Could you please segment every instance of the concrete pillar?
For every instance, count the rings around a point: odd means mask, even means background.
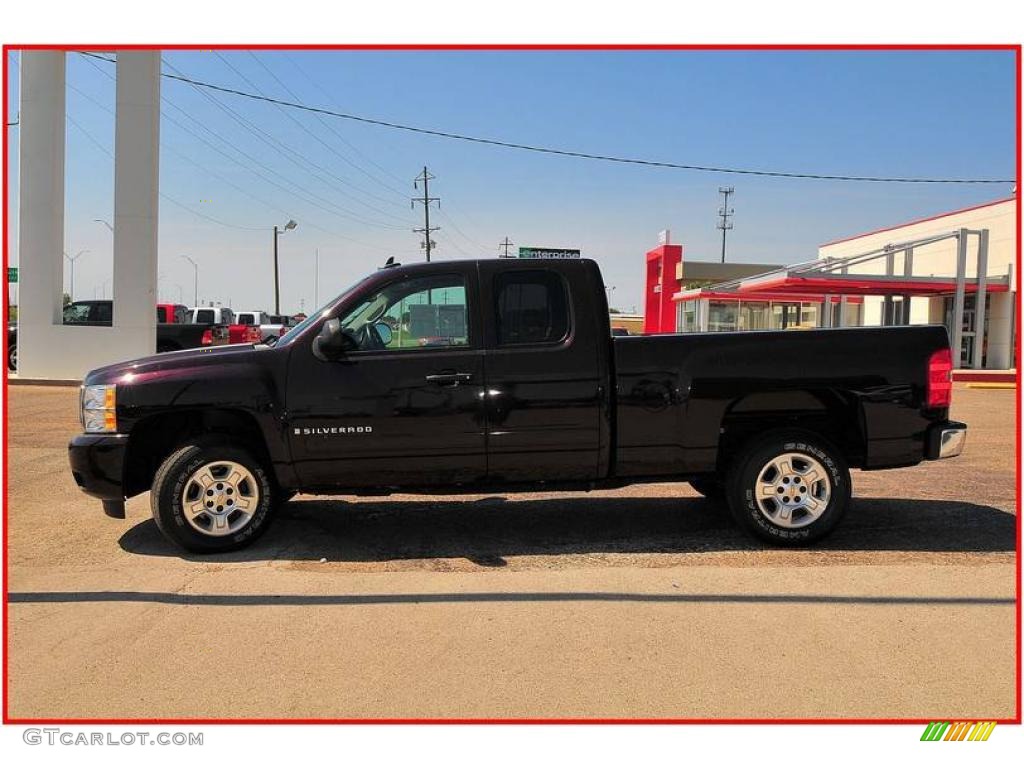
[[[160,91],[160,51],[120,51],[117,56],[115,159],[113,285],[114,307],[114,327],[122,332],[126,344],[132,347],[129,356],[151,354],[156,350],[157,260]]]
[[[1012,291],[990,294],[990,301],[991,305],[988,330],[986,365],[987,369],[1006,369],[1013,367],[1013,349],[1014,315],[1016,300],[1016,294]]]
[[[155,326],[159,135],[160,51],[132,51],[118,53],[116,96],[114,249],[113,270],[114,318],[112,327],[62,326],[64,223],[65,95],[64,52],[25,51],[21,67],[20,186],[20,237],[19,378],[79,379],[90,369],[155,352]]]
[[[19,206],[19,280],[18,351],[20,376],[47,375],[49,358],[62,351],[46,349],[48,330],[61,319],[63,277],[65,142],[65,53],[58,51],[24,51],[20,59]]]

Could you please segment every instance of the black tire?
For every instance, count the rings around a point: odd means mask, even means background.
[[[151,491],[151,506],[153,517],[159,529],[170,541],[187,550],[200,553],[226,552],[246,547],[264,533],[270,523],[275,505],[275,495],[270,477],[262,464],[245,451],[232,445],[228,438],[213,438],[185,446],[171,454],[162,464],[155,475]],[[198,530],[187,518],[183,503],[183,495],[192,475],[205,465],[230,462],[244,467],[253,478],[255,487],[250,487],[248,480],[243,481],[247,493],[256,495],[253,511],[249,520],[226,535],[215,535]]]
[[[705,477],[697,478],[688,481],[693,489],[710,501],[720,502],[726,500],[726,489],[724,484],[715,476],[709,476]]]
[[[13,344],[9,346],[7,358],[8,367],[9,371],[17,372],[17,344]]]
[[[849,468],[841,453],[827,440],[816,434],[800,430],[780,430],[759,437],[746,445],[731,464],[726,486],[730,510],[739,524],[756,537],[773,544],[783,546],[801,546],[817,541],[832,531],[841,519],[849,504],[851,489]],[[797,494],[808,487],[796,479],[800,471],[808,472],[812,462],[822,469],[827,485],[815,479],[809,495],[804,491],[804,503],[818,497],[825,499],[823,511],[810,512],[808,508],[787,511],[792,526],[779,525],[787,513],[780,500],[758,501],[756,489],[760,486],[767,487],[779,483],[778,488],[795,488]],[[778,460],[786,454],[795,454],[794,458],[784,466],[793,466],[793,473],[787,478],[779,478],[771,468],[762,473],[771,460]],[[781,496],[792,504],[800,503],[801,496]],[[762,505],[776,513],[777,521],[761,509]],[[767,477],[773,480],[769,483],[760,483]]]

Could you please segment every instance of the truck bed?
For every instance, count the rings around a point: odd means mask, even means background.
[[[612,473],[621,476],[713,472],[720,448],[730,429],[737,435],[784,425],[786,413],[795,418],[821,413],[821,418],[836,420],[835,412],[844,414],[842,428],[851,446],[866,445],[851,456],[851,465],[869,469],[906,465],[921,461],[926,429],[936,416],[922,410],[929,356],[949,343],[943,325],[914,326],[785,331],[679,334],[611,338],[616,380],[616,452]],[[771,418],[761,421],[758,414],[771,412]]]

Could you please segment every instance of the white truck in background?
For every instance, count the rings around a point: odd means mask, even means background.
[[[286,316],[274,316],[262,311],[252,311],[244,310],[236,313],[236,323],[244,325],[259,326],[261,337],[264,342],[283,336],[291,325],[287,320]]]

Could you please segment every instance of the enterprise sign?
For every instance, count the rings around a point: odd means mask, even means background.
[[[581,253],[580,249],[549,248],[527,247],[520,247],[519,250],[518,258],[559,259],[577,259],[581,257]]]

